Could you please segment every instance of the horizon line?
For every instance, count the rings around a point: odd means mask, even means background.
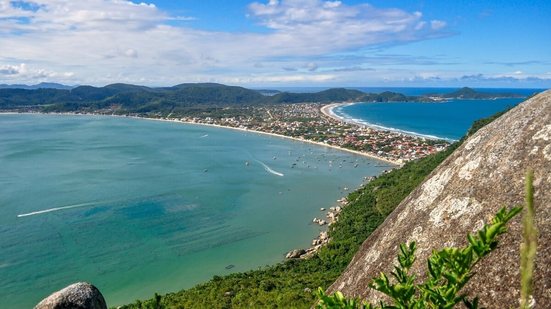
[[[9,86],[17,86],[15,87],[10,89],[19,89],[16,87],[35,87],[44,84],[54,84],[66,87],[72,87],[89,86],[99,88],[117,84],[137,86],[151,88],[169,88],[184,84],[216,84],[220,85],[240,87],[257,90],[259,89],[272,90],[267,88],[273,88],[274,91],[278,88],[296,89],[313,88],[325,89],[340,88],[423,88],[433,88],[437,89],[448,88],[460,88],[487,89],[527,89],[542,90],[551,89],[551,86],[547,87],[509,86],[482,86],[448,85],[436,86],[432,85],[428,86],[412,85],[405,86],[389,85],[365,85],[361,86],[355,85],[305,85],[301,86],[293,85],[262,85],[254,84],[250,85],[244,84],[235,84],[215,82],[185,82],[169,85],[150,85],[134,83],[116,82],[105,84],[67,84],[60,82],[50,82],[46,81],[33,84],[20,82],[12,83],[0,82],[1,89],[8,89]],[[39,89],[47,89],[45,88],[36,88]]]

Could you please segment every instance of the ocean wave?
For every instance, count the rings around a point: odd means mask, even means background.
[[[255,161],[257,162],[263,166],[266,171],[274,175],[282,177],[284,176],[284,174],[276,171],[274,170],[264,163],[258,160]]]

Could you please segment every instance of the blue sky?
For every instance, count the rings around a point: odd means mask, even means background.
[[[45,81],[69,84],[103,85],[116,82],[161,86],[189,82],[214,82],[255,87],[300,86],[422,86],[527,87],[550,88],[551,81],[551,1],[375,1],[267,0],[263,1],[223,0],[200,0],[135,2],[118,0],[63,1],[57,0],[10,1],[0,0],[0,83],[36,83]]]

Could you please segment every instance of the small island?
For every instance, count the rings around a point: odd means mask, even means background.
[[[520,94],[512,93],[495,93],[479,91],[468,87],[464,87],[450,93],[444,94],[431,94],[423,97],[432,100],[462,99],[490,100],[506,98],[525,98],[525,96]]]

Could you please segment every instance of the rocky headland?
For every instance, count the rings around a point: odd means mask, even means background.
[[[524,195],[524,176],[527,170],[534,169],[535,208],[536,222],[539,232],[533,295],[537,308],[548,308],[551,304],[551,254],[548,249],[551,245],[551,91],[546,91],[524,102],[473,135],[426,178],[424,182],[406,198],[374,233],[370,235],[340,278],[329,288],[329,292],[341,291],[347,296],[375,300],[385,297],[367,286],[380,272],[391,273],[399,244],[413,241],[417,242],[417,260],[411,271],[422,278],[426,276],[426,260],[432,251],[445,247],[466,245],[466,234],[475,232],[501,208],[507,206],[523,205]],[[509,225],[509,232],[501,238],[499,247],[476,266],[474,276],[464,289],[467,294],[480,296],[481,306],[491,308],[503,308],[518,307],[520,295],[519,247],[522,240],[521,218],[517,217]]]
[[[445,247],[466,245],[466,234],[475,232],[503,206],[522,205],[524,200],[524,176],[527,170],[534,170],[534,176],[536,224],[539,230],[533,296],[536,308],[547,308],[551,303],[551,274],[548,267],[551,263],[551,254],[548,249],[551,243],[551,92],[547,91],[526,101],[472,135],[448,157],[407,197],[365,241],[345,271],[329,288],[329,292],[341,291],[348,297],[359,297],[375,301],[385,297],[367,286],[380,272],[391,273],[399,244],[415,241],[417,245],[417,261],[410,270],[421,278],[426,276],[426,260],[432,251]],[[489,308],[509,308],[518,306],[520,295],[519,247],[522,240],[520,217],[516,217],[509,225],[509,232],[500,238],[499,247],[474,267],[474,276],[464,289],[466,294],[480,297],[480,305]],[[309,248],[290,251],[287,258],[305,262],[331,240],[328,232],[322,231]],[[327,211],[323,208],[321,218],[314,218],[312,223],[330,228],[338,220],[341,210],[347,207],[348,201],[340,199],[338,204]],[[48,299],[64,299],[71,287],[55,293],[40,304],[49,303]],[[233,297],[233,291],[224,291],[224,297]],[[310,293],[311,289],[307,286],[304,293]],[[61,307],[37,307],[42,308],[65,308]]]

